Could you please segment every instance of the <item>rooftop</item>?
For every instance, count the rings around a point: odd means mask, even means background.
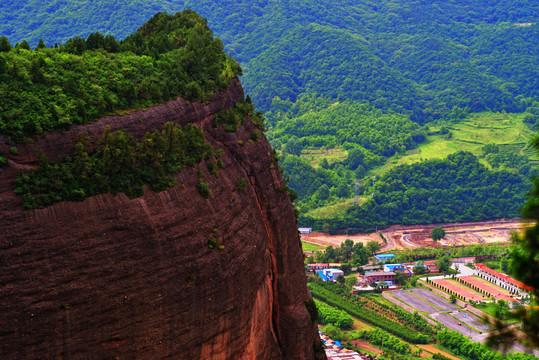
[[[482,270],[492,275],[503,279],[508,282],[512,284],[530,291],[534,289],[533,288],[522,283],[516,280],[505,274],[496,271],[489,268],[483,264],[479,263],[475,266]]]
[[[382,268],[382,265],[365,265],[360,267],[364,269],[365,270],[369,270],[378,269]]]
[[[365,277],[370,276],[376,276],[387,275],[391,275],[395,276],[397,274],[394,272],[390,272],[376,271],[372,271],[374,272],[369,272],[365,274]]]

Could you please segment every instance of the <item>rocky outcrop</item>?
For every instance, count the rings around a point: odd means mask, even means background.
[[[305,304],[311,298],[306,287],[302,254],[292,207],[287,195],[279,169],[272,159],[270,146],[263,136],[259,141],[250,141],[251,132],[258,131],[250,120],[235,133],[226,133],[213,128],[211,120],[218,109],[229,106],[244,97],[239,81],[234,81],[228,91],[218,94],[207,104],[193,103],[180,99],[142,111],[133,112],[127,115],[106,117],[95,123],[48,135],[18,148],[19,156],[8,155],[8,146],[0,141],[0,153],[10,157],[9,167],[0,168],[0,319],[0,359],[130,359],[312,359],[321,345]],[[178,185],[159,194],[147,189],[143,197],[131,200],[123,194],[103,194],[78,202],[62,202],[45,209],[23,211],[20,197],[15,195],[13,182],[21,166],[32,165],[40,148],[50,158],[69,155],[79,132],[86,130],[94,140],[101,134],[107,123],[114,129],[122,128],[137,136],[162,126],[166,121],[197,124],[203,128],[208,142],[221,149],[224,166],[217,176],[211,175],[204,164],[177,174]],[[209,183],[213,194],[207,199],[200,196],[195,188],[201,179]],[[218,237],[225,246],[221,249],[208,247],[209,237]],[[241,178],[248,180],[244,190],[236,185]]]

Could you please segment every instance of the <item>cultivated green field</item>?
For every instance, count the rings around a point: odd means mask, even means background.
[[[326,158],[329,164],[336,162],[344,161],[348,156],[348,151],[339,147],[331,149],[303,149],[301,156],[302,157],[306,158],[313,167],[316,168],[319,166],[319,163],[322,158]]]
[[[344,201],[314,209],[308,213],[316,218],[329,218],[342,213],[351,205],[356,201],[355,197],[354,199],[348,199]],[[363,197],[359,197],[358,202],[361,205],[367,198],[362,196]]]
[[[317,250],[325,248],[322,246],[302,241],[302,247],[303,251],[314,252]]]
[[[450,132],[451,136],[437,134],[442,126],[430,127],[431,134],[424,143],[420,144],[418,148],[409,151],[404,155],[397,155],[389,159],[386,164],[373,170],[369,175],[380,175],[386,172],[394,166],[405,164],[412,164],[424,160],[445,158],[449,155],[459,151],[468,151],[479,157],[483,154],[481,149],[484,145],[491,144],[502,145],[502,150],[518,153],[526,153],[533,160],[538,160],[539,158],[529,144],[530,139],[535,135],[534,131],[527,125],[523,121],[524,114],[513,114],[484,112],[471,115],[459,123],[444,125]]]
[[[489,164],[482,158],[482,147],[488,144],[502,145],[501,151],[523,153],[529,156],[531,160],[538,162],[539,158],[530,145],[530,140],[535,134],[531,128],[523,122],[524,114],[482,112],[472,114],[458,123],[430,126],[427,140],[414,149],[402,154],[391,157],[385,164],[370,171],[367,177],[360,182],[370,181],[373,176],[380,176],[396,166],[415,163],[426,160],[445,158],[449,155],[461,151],[468,151],[479,157],[483,164],[490,168]],[[306,214],[318,219],[334,218],[342,215],[355,199],[346,200],[312,210]],[[321,158],[326,157],[329,163],[340,160],[347,152],[341,148],[321,151],[307,150],[301,155],[308,158],[312,165],[317,167]],[[443,125],[450,133],[443,135],[439,133]],[[369,197],[360,197],[361,204]]]

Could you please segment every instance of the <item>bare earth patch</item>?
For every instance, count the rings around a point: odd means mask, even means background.
[[[374,353],[378,355],[383,353],[383,351],[375,347],[368,342],[364,340],[353,340],[351,343],[355,346],[368,351]]]
[[[527,224],[519,220],[493,220],[482,222],[435,224],[429,225],[407,226],[395,225],[383,230],[373,233],[367,234],[345,235],[331,235],[319,232],[301,235],[301,240],[325,246],[331,245],[335,247],[338,246],[347,239],[366,244],[367,241],[375,240],[382,245],[382,251],[397,249],[408,249],[421,246],[428,247],[447,247],[465,245],[499,243],[510,243],[511,233],[521,231]],[[446,230],[446,237],[439,242],[435,242],[431,239],[430,234],[432,227],[440,226]],[[386,245],[379,236],[380,231],[383,233],[388,242]]]
[[[320,245],[325,246],[331,245],[335,247],[338,246],[347,239],[350,239],[354,241],[354,243],[361,242],[365,244],[369,241],[377,240],[382,246],[383,242],[378,233],[365,234],[349,235],[331,235],[323,233],[318,232],[314,232],[309,234],[301,234],[301,240],[303,241]]]
[[[433,354],[439,353],[442,354],[442,355],[455,360],[459,360],[461,359],[448,353],[442,350],[438,349],[432,345],[416,345],[419,347],[426,351],[427,351]]]

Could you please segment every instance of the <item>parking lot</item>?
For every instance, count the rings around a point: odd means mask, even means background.
[[[406,291],[399,290],[391,291],[391,294],[406,304],[412,307],[421,312],[426,312],[430,313],[435,312],[439,310],[430,304],[422,300],[410,292]]]
[[[436,307],[440,310],[445,311],[454,310],[459,307],[455,305],[435,294],[431,291],[424,289],[412,289],[411,291],[417,296],[424,299],[428,302]]]
[[[434,319],[447,327],[464,335],[469,336],[477,335],[481,332],[485,332],[485,325],[482,319],[448,301],[428,290],[424,289],[413,289],[408,291],[399,290],[391,291],[391,295],[418,311],[427,313],[430,318]],[[488,325],[488,331],[492,327]]]
[[[474,330],[473,329],[463,324],[458,326],[459,321],[461,323],[463,322],[454,318],[448,314],[444,313],[438,313],[436,314],[432,314],[431,317],[438,321],[450,329],[458,332],[466,336],[471,336],[475,334],[479,332]]]
[[[458,311],[460,312],[451,313],[449,314],[456,318],[458,322],[464,323],[477,330],[478,331],[484,331],[482,332],[492,329],[493,328],[489,325],[488,324],[487,330],[485,328],[485,324],[483,320],[473,314],[466,311]]]

